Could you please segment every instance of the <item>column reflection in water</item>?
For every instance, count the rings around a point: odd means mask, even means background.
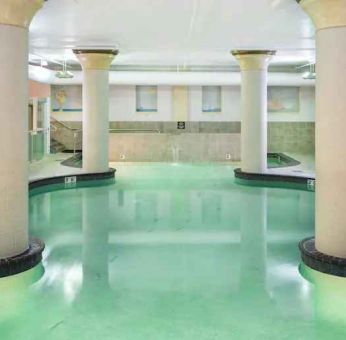
[[[250,294],[258,294],[258,291],[266,291],[266,270],[267,246],[266,242],[267,222],[267,188],[259,188],[255,190],[252,188],[244,188],[244,196],[242,197],[241,216],[241,258],[240,289],[244,292],[253,292]]]
[[[82,195],[83,205],[83,233],[82,254],[83,276],[83,290],[104,288],[109,286],[108,279],[108,246],[109,224],[110,220],[109,213],[109,192],[102,187],[97,188],[83,189]]]
[[[170,209],[170,215],[172,226],[178,229],[185,229],[189,223],[191,218],[190,214],[191,212],[190,207],[191,199],[189,190],[172,190],[171,194]]]
[[[157,197],[157,193],[155,192],[141,191],[137,191],[135,197],[136,197],[135,206],[135,217],[136,225],[142,227],[151,227],[157,220],[157,204],[158,206]]]
[[[207,226],[214,227],[221,224],[221,216],[222,210],[221,212],[222,199],[221,195],[217,192],[209,191],[202,193],[201,197],[202,201],[202,223]]]
[[[59,339],[65,338],[65,334],[69,334],[70,338],[79,338],[83,329],[88,328],[88,335],[94,338],[96,335],[96,331],[100,339],[105,339],[110,338],[110,330],[104,326],[104,321],[116,312],[114,297],[109,285],[109,228],[110,224],[109,203],[109,191],[103,187],[81,188],[82,216],[81,215],[82,228],[81,242],[82,262],[82,282],[81,287],[78,287],[78,291],[69,308],[69,318],[64,320],[61,326],[55,328],[55,334]]]
[[[29,270],[19,274],[12,276],[1,278],[0,283],[0,304],[3,308],[0,308],[0,326],[5,322],[11,322],[14,324],[17,322],[16,319],[27,307],[29,303],[28,302],[32,296],[31,292],[28,293],[28,288],[35,283],[41,278],[44,273],[44,269],[41,263],[39,265]],[[1,338],[4,339],[5,337],[4,331],[4,327],[1,327]]]
[[[346,339],[346,314],[345,310],[346,300],[346,278],[326,274],[313,270],[302,263],[300,269],[301,275],[312,284],[313,288],[312,292],[315,317],[317,322],[316,337],[318,339]]]

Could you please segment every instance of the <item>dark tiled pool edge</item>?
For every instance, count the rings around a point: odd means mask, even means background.
[[[40,263],[42,259],[42,253],[45,247],[44,243],[40,239],[36,238],[31,238],[29,244],[28,250],[21,254],[8,258],[4,259],[0,259],[0,277],[5,277],[17,274],[25,271],[30,269],[34,267]]]
[[[346,259],[327,255],[318,251],[315,247],[315,237],[311,237],[302,240],[299,244],[299,249],[300,249],[302,261],[309,267],[320,272],[341,277],[346,277]]]
[[[78,183],[88,181],[100,180],[109,179],[113,179],[115,174],[116,170],[110,167],[109,170],[105,172],[97,173],[88,173],[72,174],[60,176],[49,177],[36,180],[29,181],[29,191],[37,188],[49,185],[56,184],[67,184],[66,188],[70,187],[71,183]],[[73,178],[75,182],[68,181]]]
[[[311,177],[295,176],[276,174],[268,174],[250,173],[244,172],[239,168],[234,170],[236,182],[240,184],[265,186],[285,188],[306,190],[309,191],[315,191],[315,178]]]
[[[31,238],[29,244],[28,250],[21,254],[8,258],[0,259],[0,277],[4,277],[14,275],[28,270],[34,267],[40,263],[42,259],[42,253],[45,247],[44,242],[37,238]],[[29,193],[38,188],[56,184],[61,185],[61,189],[76,187],[77,184],[84,183],[96,180],[103,180],[114,179],[115,169],[110,168],[108,171],[100,173],[87,173],[71,175],[58,176],[29,181]],[[71,182],[71,178],[74,180]]]

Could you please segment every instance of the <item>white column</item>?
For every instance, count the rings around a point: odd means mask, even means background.
[[[241,88],[241,113],[242,117],[241,124],[241,168],[243,172],[254,173],[264,173],[267,169],[267,69],[270,60],[275,53],[274,51],[244,50],[235,50],[231,52],[239,62],[241,70],[242,79]]]
[[[119,52],[116,50],[74,50],[83,68],[83,170],[86,172],[103,172],[108,171],[109,167],[108,142],[109,116],[109,68],[115,55]]]
[[[43,4],[44,0],[2,0],[0,6],[0,44],[1,48],[0,61],[0,156],[0,259],[7,258],[20,254],[28,249],[28,137],[28,27],[34,14]]]
[[[316,227],[316,248],[321,252],[329,255],[346,258],[346,211],[345,207],[346,197],[346,57],[346,0],[304,0],[299,2],[311,17],[316,27],[316,70],[317,74],[316,87],[316,214]]]

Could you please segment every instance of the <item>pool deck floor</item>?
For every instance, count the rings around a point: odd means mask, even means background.
[[[60,164],[63,160],[71,157],[73,155],[69,153],[58,153],[56,154],[52,154],[48,155],[43,159],[39,161],[34,161],[29,164],[29,180],[36,180],[49,177],[68,175],[83,173],[82,169],[65,166]]]

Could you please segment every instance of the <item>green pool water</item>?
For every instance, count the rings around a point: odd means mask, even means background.
[[[313,234],[314,218],[314,193],[304,191],[240,186],[234,183],[233,167],[221,164],[159,164],[125,165],[117,166],[116,183],[108,186],[71,189],[38,194],[30,197],[30,232],[46,241],[43,265],[25,273],[0,280],[0,339],[101,339],[131,340],[177,339],[344,339],[346,288],[345,280],[318,273],[303,267],[299,273],[300,258],[297,246],[298,241]]]

